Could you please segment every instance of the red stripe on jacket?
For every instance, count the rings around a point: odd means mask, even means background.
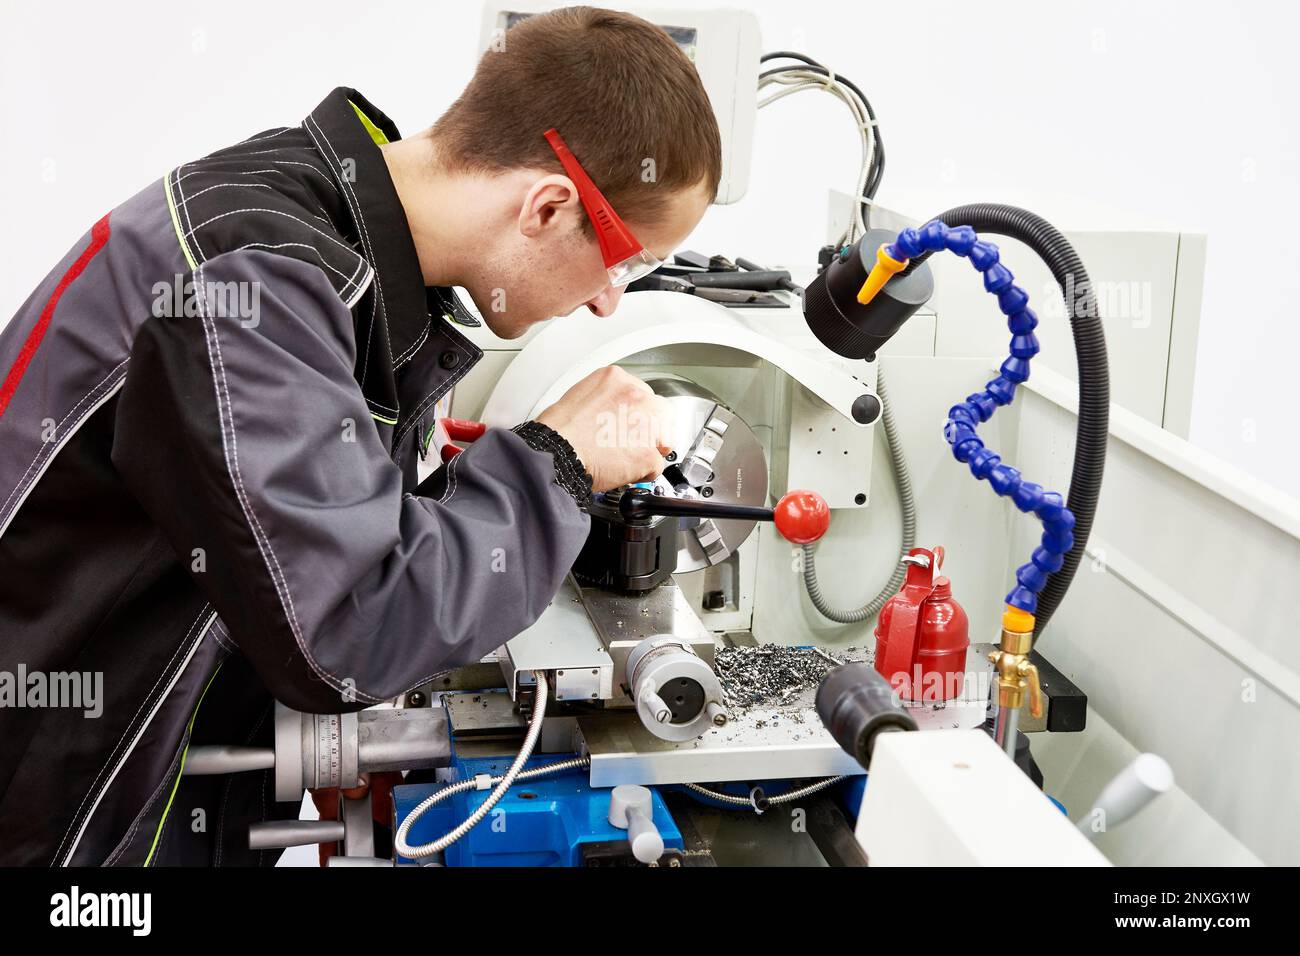
[[[0,417],[4,414],[42,340],[63,293],[81,274],[93,259],[105,246],[110,236],[109,213],[92,226],[90,244],[61,278],[43,309],[37,322],[30,332],[17,357],[0,387]]]

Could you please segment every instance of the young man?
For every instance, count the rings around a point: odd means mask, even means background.
[[[552,598],[588,533],[587,496],[659,472],[667,449],[654,429],[633,429],[619,448],[597,441],[603,416],[621,413],[653,423],[664,411],[645,384],[614,368],[595,372],[532,422],[489,431],[421,484],[415,470],[434,429],[434,406],[481,355],[454,326],[468,317],[450,287],[466,288],[493,332],[506,338],[584,304],[600,316],[614,312],[625,280],[684,241],[714,196],[721,171],[717,126],[695,69],[662,30],[629,15],[573,7],[523,21],[483,58],[466,91],[431,129],[404,141],[390,121],[354,90],[336,89],[297,127],[274,130],[180,167],[104,217],[37,288],[0,337],[0,673],[12,676],[0,696],[0,863],[45,865],[273,862],[278,853],[249,853],[248,823],[298,811],[274,802],[267,772],[181,778],[186,747],[206,743],[269,745],[272,698],[309,713],[352,710],[403,694],[449,668],[475,661],[531,624]],[[79,709],[32,697],[32,680],[89,677],[98,699]]]

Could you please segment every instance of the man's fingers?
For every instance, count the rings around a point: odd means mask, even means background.
[[[674,437],[676,432],[674,407],[667,399],[656,395],[654,403],[653,421],[654,425],[652,442],[663,456],[673,450]]]
[[[656,452],[650,452],[640,458],[641,463],[647,467],[647,471],[635,480],[639,482],[649,482],[654,480],[661,475],[666,464],[665,458]]]

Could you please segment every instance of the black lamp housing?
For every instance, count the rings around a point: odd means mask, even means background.
[[[805,290],[803,307],[806,322],[819,341],[832,351],[846,358],[874,360],[875,354],[933,294],[934,280],[928,264],[921,262],[913,264],[890,280],[868,305],[857,302],[857,295],[875,262],[878,248],[894,240],[895,232],[874,228],[853,244],[844,248]]]

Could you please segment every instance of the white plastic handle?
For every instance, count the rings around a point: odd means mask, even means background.
[[[627,814],[628,826],[628,837],[634,858],[645,865],[658,861],[664,852],[663,840],[652,820],[638,809],[629,809]]]
[[[1172,789],[1174,782],[1173,770],[1164,759],[1152,753],[1142,753],[1105,786],[1095,801],[1093,809],[1078,822],[1079,829],[1091,836],[1125,822],[1158,796]],[[1101,829],[1095,825],[1099,820],[1102,824]]]
[[[664,843],[650,816],[653,805],[653,795],[648,788],[635,785],[621,785],[612,789],[608,818],[611,825],[628,831],[628,839],[634,857],[638,862],[649,864],[657,862],[664,853]]]

